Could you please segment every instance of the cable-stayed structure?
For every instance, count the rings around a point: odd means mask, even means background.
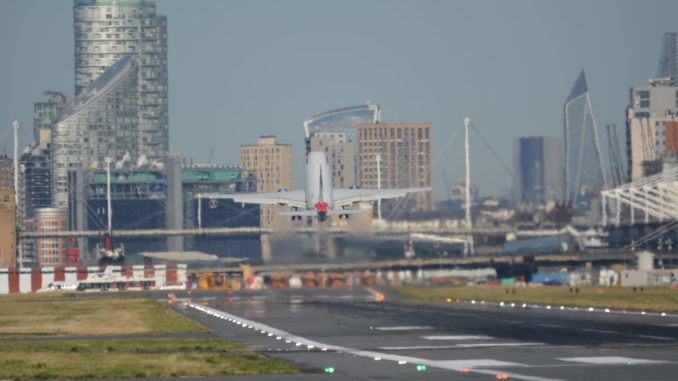
[[[582,69],[564,104],[564,148],[566,201],[570,202],[576,209],[585,210],[590,208],[590,200],[605,187],[606,181],[600,147],[599,136],[592,109],[590,97],[587,86],[584,70]]]

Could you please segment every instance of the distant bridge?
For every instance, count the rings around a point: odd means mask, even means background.
[[[393,227],[360,229],[353,227],[319,227],[284,228],[280,229],[253,227],[217,228],[167,229],[129,230],[115,230],[113,234],[117,237],[158,237],[192,235],[219,235],[224,236],[228,235],[293,234],[303,233],[310,234],[353,234],[360,235],[422,233],[445,235],[463,235],[468,234],[469,230],[462,228],[412,227],[399,226]],[[514,228],[504,227],[497,228],[474,228],[469,231],[475,235],[504,235],[508,233],[514,233],[524,236],[546,236],[567,233],[563,231],[558,231],[554,229],[548,229],[525,231],[518,231]],[[19,232],[19,239],[80,237],[99,237],[104,233],[99,230],[79,230],[81,231],[31,232]]]

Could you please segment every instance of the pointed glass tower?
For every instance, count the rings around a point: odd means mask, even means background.
[[[600,147],[598,131],[593,114],[584,71],[582,69],[564,104],[564,152],[566,200],[572,203],[574,208],[583,211],[590,208],[590,200],[598,194],[606,184]]]
[[[673,32],[666,32],[663,37],[662,46],[658,68],[657,78],[671,78],[672,85],[674,85],[678,75],[678,62],[676,48],[677,33]]]

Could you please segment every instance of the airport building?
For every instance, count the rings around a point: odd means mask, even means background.
[[[168,95],[167,46],[167,21],[165,16],[156,13],[155,3],[143,0],[74,0],[75,57],[75,80],[76,98],[90,91],[91,85],[109,69],[127,57],[134,57],[138,64],[134,75],[137,80],[134,91],[138,94],[129,101],[138,104],[138,114],[129,112],[125,117],[133,120],[134,132],[137,136],[139,148],[134,148],[151,160],[163,160],[169,148]],[[105,120],[111,115],[98,117]]]
[[[539,205],[544,205],[549,202],[562,201],[564,197],[564,191],[562,181],[562,167],[561,150],[562,140],[558,138],[534,137],[526,137],[514,139],[514,201],[516,205],[524,204]]]
[[[293,177],[293,146],[288,144],[279,144],[275,136],[259,136],[257,145],[241,145],[240,150],[240,165],[256,178],[256,188],[257,192],[274,192],[285,189],[293,189],[294,184]],[[272,227],[277,213],[278,207],[274,206],[262,206],[260,222],[262,227]]]
[[[358,157],[358,172],[359,186],[372,189],[384,188],[432,187],[432,176],[431,123],[378,124],[359,125],[357,131]],[[413,211],[429,211],[434,209],[434,203],[432,191],[409,195],[401,200],[393,200],[384,203],[384,207],[391,210],[390,215],[394,217]],[[377,159],[378,154],[381,159],[378,166]],[[377,181],[381,178],[381,184]]]

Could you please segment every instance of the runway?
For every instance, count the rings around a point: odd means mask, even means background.
[[[437,379],[480,380],[507,379],[536,381],[549,380],[678,380],[678,316],[603,313],[599,311],[512,307],[486,304],[429,303],[410,304],[394,302],[387,293],[385,299],[378,289],[357,288],[351,289],[285,289],[254,291],[244,290],[229,294],[223,291],[199,291],[192,294],[188,306],[175,303],[177,310],[207,327],[219,336],[255,347],[267,355],[293,362],[312,374],[296,375],[294,379],[329,378],[363,380],[383,380]],[[253,379],[271,379],[271,375]],[[176,298],[186,297],[182,291]]]

